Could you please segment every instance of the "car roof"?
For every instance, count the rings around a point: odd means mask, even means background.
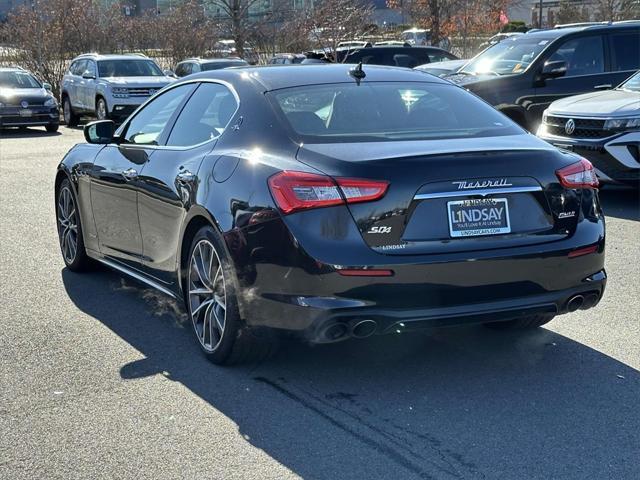
[[[140,54],[109,54],[89,53],[85,53],[87,54],[82,54],[73,59],[75,60],[85,59],[102,60],[121,60],[144,59],[151,60],[150,58],[144,55]]]
[[[246,61],[238,57],[234,57],[204,58],[199,58],[193,57],[195,58],[190,58],[183,60],[178,63],[190,62],[205,63],[218,62],[222,63],[235,62],[241,61],[246,63]]]
[[[0,71],[5,72],[13,72],[32,73],[20,67],[0,67]]]
[[[313,64],[311,65],[273,65],[235,69],[208,71],[189,76],[189,80],[200,79],[217,79],[231,82],[253,80],[255,85],[262,90],[267,91],[316,84],[344,83],[356,80],[348,74],[355,66],[351,64]],[[404,68],[370,65],[363,65],[363,70],[367,76],[361,81],[394,82],[423,82],[443,84],[450,84],[450,82],[434,77],[426,77],[423,72]]]
[[[559,26],[553,29],[537,30],[521,35],[513,36],[512,41],[517,41],[532,38],[536,38],[542,40],[554,39],[568,35],[581,32],[592,32],[596,33],[601,32],[606,32],[611,30],[636,28],[640,27],[640,21],[625,21],[602,24],[603,23],[591,24],[585,24],[573,26]]]

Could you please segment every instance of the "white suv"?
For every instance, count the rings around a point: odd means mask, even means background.
[[[165,74],[153,60],[140,55],[115,55],[83,54],[73,60],[68,71],[63,78],[61,88],[61,99],[65,123],[70,126],[77,125],[80,115],[91,115],[101,119],[123,120],[145,101],[156,92],[174,80]]]

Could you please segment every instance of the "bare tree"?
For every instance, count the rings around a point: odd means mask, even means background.
[[[569,0],[561,0],[557,11],[555,14],[557,23],[563,24],[589,21],[588,13],[576,2]]]
[[[612,21],[636,19],[640,17],[640,1],[636,0],[596,0],[596,20],[603,21]]]
[[[243,57],[245,52],[246,45],[251,36],[256,30],[257,26],[256,22],[260,17],[261,7],[265,7],[265,0],[204,0],[206,7],[209,8],[220,24],[224,32],[228,34],[235,42],[235,47],[239,56]]]
[[[334,52],[341,41],[356,39],[368,33],[372,23],[373,7],[371,3],[364,2],[357,0],[320,0],[314,4],[313,9],[305,9],[303,22],[309,32],[308,36],[315,47],[327,48]]]

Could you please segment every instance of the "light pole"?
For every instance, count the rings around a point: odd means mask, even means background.
[[[543,6],[543,0],[539,0],[539,28],[542,28],[542,20],[543,16],[542,12]]]

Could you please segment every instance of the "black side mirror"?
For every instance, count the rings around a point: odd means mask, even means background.
[[[50,91],[52,90],[52,85],[46,82],[42,82],[44,83],[42,85],[45,90]]]
[[[177,78],[177,75],[174,73],[175,72],[169,69],[165,69],[167,70],[163,70],[163,74],[166,76],[174,78]]]
[[[544,65],[540,76],[544,79],[561,77],[565,75],[567,71],[567,66],[566,62],[562,60],[556,61],[547,61]]]
[[[88,71],[86,71],[82,74],[82,78],[85,79],[95,79],[96,77],[94,74]]]
[[[108,144],[114,142],[115,123],[111,120],[101,120],[97,121],[91,122],[84,126],[84,135],[87,142],[93,144]]]

